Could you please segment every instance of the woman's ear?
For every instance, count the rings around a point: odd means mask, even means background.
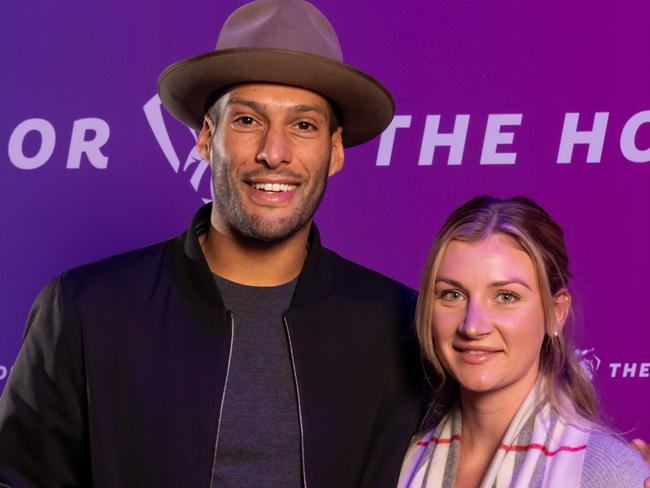
[[[553,298],[553,309],[555,317],[555,326],[558,332],[564,327],[571,308],[572,298],[567,289],[562,289],[556,293]],[[556,331],[549,331],[549,333],[553,333]]]

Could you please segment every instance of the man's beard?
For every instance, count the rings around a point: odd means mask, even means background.
[[[302,195],[293,213],[280,219],[272,217],[249,213],[245,210],[239,185],[240,180],[230,171],[231,161],[217,155],[215,151],[212,167],[212,182],[214,201],[219,213],[231,230],[245,237],[261,241],[270,242],[285,239],[304,227],[313,216],[323,196],[326,186],[329,167],[329,151],[327,155],[327,161],[322,163],[320,169],[315,173],[309,182],[300,177],[301,185],[295,191],[301,191]],[[281,175],[297,176],[290,172],[279,170],[257,169],[246,176]]]

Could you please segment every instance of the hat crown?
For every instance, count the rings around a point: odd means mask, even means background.
[[[328,58],[341,62],[343,58],[338,38],[332,26],[325,16],[313,5],[303,0],[256,0],[241,7],[232,13],[225,22],[220,32],[216,45],[216,50],[249,48],[253,49],[277,49],[295,51]]]

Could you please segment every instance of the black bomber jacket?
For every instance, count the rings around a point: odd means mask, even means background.
[[[46,286],[38,296],[29,315],[24,341],[0,401],[0,486],[25,487],[169,487],[214,488],[215,444],[231,339],[230,320],[196,237],[209,226],[210,205],[201,208],[187,231],[175,239],[65,272]],[[396,487],[401,461],[419,421],[419,356],[411,327],[414,292],[396,282],[342,258],[321,246],[315,225],[310,233],[310,250],[284,321],[293,361],[300,412],[303,481],[308,488]]]

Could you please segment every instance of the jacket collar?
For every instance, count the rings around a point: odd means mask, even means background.
[[[200,208],[194,216],[186,232],[179,237],[182,242],[186,265],[185,270],[175,269],[186,279],[186,283],[191,286],[193,295],[198,293],[201,298],[224,309],[224,305],[211,271],[208,266],[197,238],[209,229],[212,204],[210,203]],[[308,239],[309,251],[299,278],[290,309],[299,309],[307,305],[324,300],[331,292],[334,282],[333,268],[329,265],[329,251],[322,247],[318,230],[316,225],[312,223]]]

